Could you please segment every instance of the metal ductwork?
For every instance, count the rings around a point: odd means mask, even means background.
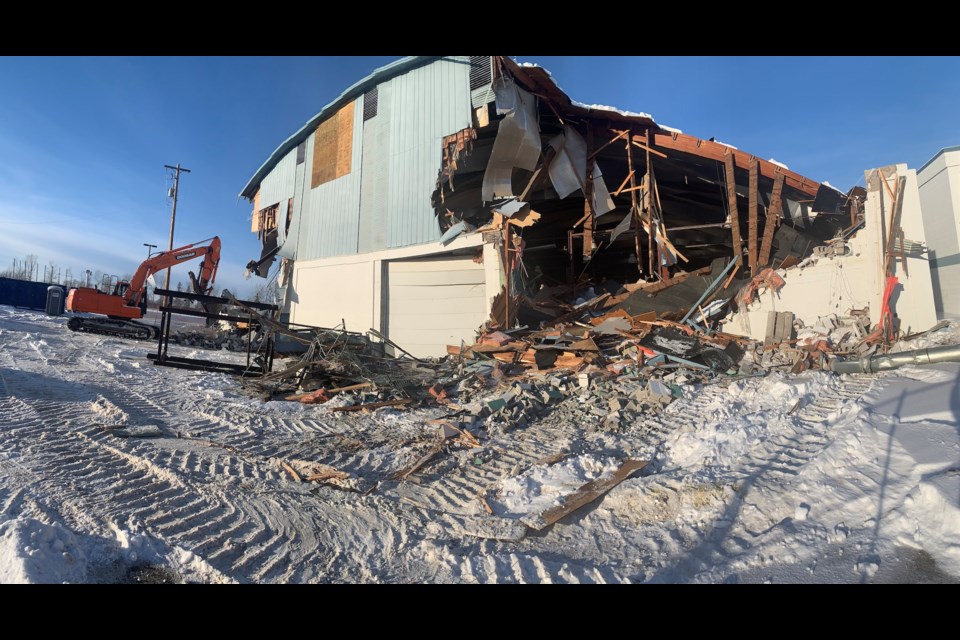
[[[894,353],[882,354],[851,360],[841,360],[837,359],[830,363],[830,369],[836,373],[873,373],[895,369],[908,365],[921,365],[948,362],[960,362],[960,344]]]

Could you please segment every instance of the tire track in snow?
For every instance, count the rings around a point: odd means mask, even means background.
[[[133,528],[199,555],[220,572],[241,581],[340,581],[376,579],[356,568],[371,564],[370,556],[378,556],[386,571],[392,547],[406,544],[405,523],[392,516],[385,519],[376,505],[351,506],[332,489],[319,488],[316,496],[310,493],[311,485],[296,485],[262,459],[233,455],[214,441],[208,446],[174,438],[149,439],[117,438],[97,426],[104,417],[94,412],[88,390],[82,386],[56,388],[55,398],[31,396],[32,379],[16,372],[5,373],[0,408],[5,419],[0,427],[0,461],[8,453],[16,453],[25,469],[44,470],[24,482],[58,517],[79,530],[106,535],[117,528]],[[149,399],[115,379],[104,385],[100,396],[127,414],[130,425],[152,423],[173,427],[180,407],[172,402],[178,384],[191,382],[173,375],[174,391],[161,400]],[[22,500],[12,482],[13,472],[0,481],[0,504],[11,510]],[[286,432],[279,447],[306,454],[323,444],[323,438],[309,443]],[[228,430],[230,440],[242,445],[260,440],[245,433],[245,423]]]

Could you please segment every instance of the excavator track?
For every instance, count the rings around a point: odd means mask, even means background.
[[[156,326],[130,320],[124,320],[94,317],[73,317],[68,321],[67,326],[70,330],[75,331],[108,335],[139,340],[148,340],[158,338],[160,329]]]

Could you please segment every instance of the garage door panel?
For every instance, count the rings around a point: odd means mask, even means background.
[[[447,314],[437,314],[429,323],[430,328],[446,330],[473,331],[478,327],[479,323],[474,322],[477,313]],[[392,330],[403,329],[418,329],[424,327],[425,323],[422,314],[400,314],[391,316],[391,326]]]
[[[426,259],[414,261],[396,261],[391,263],[391,273],[404,273],[434,271],[484,271],[483,263],[476,263],[469,259],[460,258],[448,259],[436,259],[432,260]]]
[[[486,297],[485,272],[482,264],[474,263],[470,257],[447,257],[392,262],[388,264],[388,334],[391,340],[418,357],[445,355],[447,344],[459,345],[462,340],[473,343],[478,327],[490,316]]]
[[[397,286],[439,286],[483,283],[484,272],[472,270],[443,271],[407,272],[394,273],[391,269],[390,278],[390,288]]]
[[[412,316],[417,317],[421,323],[423,314],[444,314],[448,313],[469,314],[473,317],[478,313],[485,313],[486,305],[483,299],[478,297],[462,298],[445,298],[441,299],[431,298],[409,299],[390,299],[390,310],[391,314],[398,317],[403,316]]]
[[[391,301],[402,300],[416,300],[449,299],[482,298],[485,294],[485,284],[467,284],[463,285],[445,285],[439,293],[436,286],[400,286],[391,288]]]

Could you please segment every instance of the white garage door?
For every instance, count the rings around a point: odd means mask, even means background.
[[[390,339],[417,357],[446,355],[446,345],[459,345],[463,339],[470,345],[475,340],[477,328],[488,318],[489,312],[486,295],[484,266],[467,257],[452,257],[448,256],[388,262],[388,335]]]

